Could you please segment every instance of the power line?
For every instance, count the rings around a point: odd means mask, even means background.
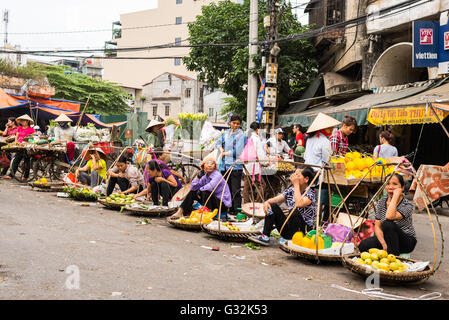
[[[96,29],[92,30],[83,30],[63,31],[59,31],[37,32],[18,32],[14,33],[8,32],[9,35],[39,35],[60,34],[64,34],[85,33],[106,32],[110,32],[114,29]],[[163,27],[170,26],[183,25],[188,24],[193,22],[195,21],[190,21],[192,22],[174,23],[166,24],[152,25],[135,27],[131,27],[116,29],[117,30],[130,30],[143,29],[150,28]],[[0,31],[0,35],[5,33],[1,32]]]
[[[354,27],[363,23],[371,16],[376,17],[383,18],[387,16],[394,15],[410,9],[409,5],[419,2],[416,6],[435,0],[428,0],[424,2],[420,2],[423,0],[411,0],[379,11],[375,13],[367,14],[345,21],[340,22],[329,26],[311,30],[298,34],[293,34],[283,38],[272,40],[259,41],[255,43],[244,42],[236,43],[213,43],[191,44],[184,45],[173,42],[166,44],[151,46],[125,48],[105,49],[106,48],[96,49],[62,50],[46,50],[10,51],[0,51],[0,53],[11,53],[37,55],[46,53],[55,55],[57,52],[62,53],[78,53],[109,52],[125,52],[174,48],[187,48],[210,47],[245,47],[251,44],[261,45],[262,46],[277,42],[294,41],[318,36],[319,35],[324,34],[332,30],[349,26]],[[185,39],[181,42],[188,41],[188,39]]]

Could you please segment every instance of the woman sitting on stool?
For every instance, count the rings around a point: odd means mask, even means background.
[[[108,196],[113,193],[116,184],[118,184],[122,194],[137,193],[143,191],[144,187],[144,179],[142,173],[133,165],[128,163],[126,156],[121,156],[117,162],[116,166],[115,166],[108,171],[109,178],[109,182],[107,188],[106,195]]]
[[[374,236],[366,239],[361,242],[358,247],[360,252],[367,251],[371,248],[375,248],[382,249],[394,255],[398,256],[402,253],[409,253],[413,251],[417,243],[415,230],[413,225],[412,214],[414,207],[413,203],[407,200],[404,196],[404,178],[399,174],[395,172],[387,184],[385,189],[387,193],[387,197],[383,197],[378,202],[375,217],[375,227]]]
[[[262,235],[248,238],[252,241],[264,245],[268,245],[270,241],[270,234],[274,227],[280,231],[287,217],[279,206],[285,200],[289,213],[296,208],[282,230],[281,237],[281,241],[292,239],[293,235],[298,231],[306,232],[306,228],[309,231],[315,229],[314,224],[316,216],[316,198],[315,193],[311,187],[303,198],[302,195],[314,178],[315,172],[309,167],[302,169],[297,169],[290,177],[293,187],[286,190],[281,194],[264,202],[264,211],[266,215]]]
[[[89,185],[93,187],[100,185],[107,180],[107,166],[105,161],[106,157],[105,153],[99,148],[92,148],[87,151],[85,156],[88,160],[84,167],[78,168],[75,172],[76,177],[82,184]],[[90,174],[86,173],[90,171]]]
[[[169,170],[165,169],[161,169],[160,165],[154,160],[151,160],[148,164],[148,171],[149,177],[147,189],[134,196],[134,199],[144,195],[148,195],[151,193],[152,200],[154,205],[159,205],[159,196],[163,197],[162,198],[162,206],[168,206],[168,203],[176,192],[181,188],[181,184]]]
[[[220,198],[222,201],[221,219],[226,220],[228,209],[232,207],[232,203],[230,189],[222,175],[217,169],[216,152],[214,152],[205,158],[201,165],[202,170],[198,176],[191,182],[191,190],[176,213],[169,217],[169,219],[176,219],[181,217],[185,214],[189,214],[193,209],[193,202],[196,200],[207,207],[211,211],[220,208]]]

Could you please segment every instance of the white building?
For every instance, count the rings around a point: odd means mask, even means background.
[[[155,78],[150,82],[143,85],[142,95],[143,99],[139,99],[136,103],[137,108],[136,111],[148,112],[149,118],[153,118],[158,116],[164,119],[170,118],[177,119],[180,112],[195,113],[203,112],[207,114],[211,122],[222,122],[222,118],[220,112],[226,102],[222,98],[231,97],[221,91],[217,91],[198,81],[188,76],[166,72]]]

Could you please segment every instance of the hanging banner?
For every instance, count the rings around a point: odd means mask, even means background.
[[[262,118],[263,106],[264,97],[265,85],[265,79],[263,79],[259,92],[257,101],[256,110],[256,121],[259,123],[261,123]]]
[[[439,123],[429,106],[427,109],[426,106],[419,106],[417,107],[408,107],[386,108],[370,109],[367,119],[368,122],[374,125],[402,125],[411,124],[434,123]],[[449,114],[449,112],[439,109],[435,108],[435,111],[441,121]]]

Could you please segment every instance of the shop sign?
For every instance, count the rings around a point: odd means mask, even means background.
[[[411,124],[434,123],[438,122],[431,109],[424,106],[419,106],[417,107],[408,107],[386,108],[371,109],[366,120],[370,123],[374,125],[402,125]],[[438,109],[434,109],[440,120],[443,120],[449,113]]]
[[[433,67],[438,66],[438,32],[439,26],[438,22],[428,21],[413,21],[413,67]]]

